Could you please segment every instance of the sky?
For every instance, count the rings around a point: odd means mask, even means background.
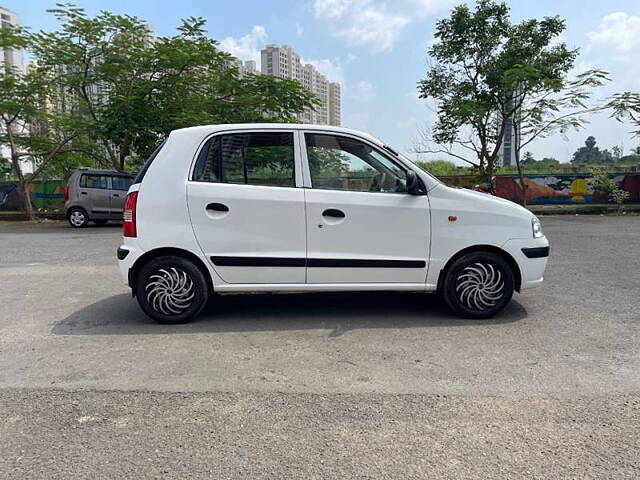
[[[159,36],[174,34],[181,18],[199,16],[206,19],[208,35],[219,41],[221,48],[244,60],[259,60],[259,50],[269,43],[290,45],[299,53],[304,62],[313,64],[331,80],[342,83],[342,126],[369,132],[401,151],[408,152],[414,147],[419,130],[428,129],[435,119],[434,103],[417,98],[417,82],[426,75],[427,49],[432,42],[436,20],[447,16],[452,7],[463,1],[441,0],[236,0],[231,1],[182,0],[178,2],[153,0],[76,0],[90,15],[102,10],[138,16],[151,24]],[[565,19],[567,27],[561,38],[572,48],[579,48],[580,52],[573,73],[597,67],[609,72],[613,82],[595,92],[594,99],[603,99],[615,92],[631,90],[640,91],[640,0],[508,0],[513,21],[557,15]],[[640,139],[630,137],[631,126],[608,118],[607,113],[591,117],[590,123],[584,130],[555,135],[531,144],[529,149],[537,158],[552,157],[566,162],[588,135],[594,135],[601,149],[621,145],[625,153],[640,143]],[[19,14],[22,23],[34,30],[57,28],[56,19],[45,10],[55,7],[55,1],[37,0],[1,0],[3,6]]]

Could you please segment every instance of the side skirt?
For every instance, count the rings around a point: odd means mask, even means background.
[[[260,292],[329,292],[352,291],[402,291],[425,292],[432,292],[436,290],[436,285],[420,283],[324,283],[322,284],[222,284],[214,286],[214,290],[218,293],[237,293]]]

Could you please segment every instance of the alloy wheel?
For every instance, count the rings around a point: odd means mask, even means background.
[[[505,284],[503,276],[500,269],[490,263],[473,263],[464,268],[458,277],[456,283],[456,292],[461,303],[467,308],[474,311],[481,311],[490,309],[497,305],[503,297]]]
[[[159,269],[148,277],[148,282],[145,288],[147,302],[155,311],[164,315],[179,315],[191,307],[195,294],[195,290],[194,283],[188,273],[181,269],[173,267]]]

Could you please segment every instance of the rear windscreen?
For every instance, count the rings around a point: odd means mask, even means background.
[[[153,162],[154,160],[161,150],[166,142],[166,139],[158,146],[146,161],[137,175],[134,180],[133,184],[141,183],[147,171]]]

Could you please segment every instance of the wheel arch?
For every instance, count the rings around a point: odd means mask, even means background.
[[[491,245],[474,245],[459,251],[450,258],[439,274],[437,286],[437,290],[441,291],[446,273],[452,264],[461,257],[466,254],[474,252],[489,252],[497,255],[507,262],[513,271],[515,284],[515,291],[520,292],[522,277],[519,266],[515,259],[506,251],[498,247]]]
[[[164,247],[155,249],[146,252],[137,259],[129,270],[128,277],[128,283],[131,288],[134,295],[135,295],[135,289],[133,288],[138,274],[142,267],[150,261],[163,256],[170,255],[183,257],[193,262],[201,271],[207,280],[210,294],[214,292],[212,277],[202,259],[190,251],[173,247]]]
[[[77,203],[66,208],[65,216],[67,220],[68,219],[71,213],[75,210],[79,210],[83,211],[86,216],[90,219],[87,209]]]

